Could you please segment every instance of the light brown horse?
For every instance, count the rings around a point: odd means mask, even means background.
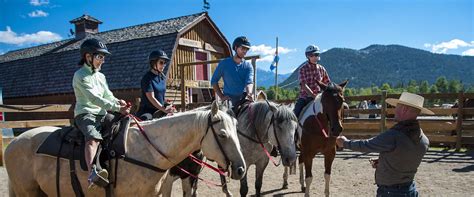
[[[318,153],[322,153],[324,157],[325,170],[324,174],[325,182],[325,195],[329,197],[329,184],[332,164],[336,153],[336,137],[342,132],[343,106],[344,99],[343,92],[344,88],[347,84],[347,80],[339,85],[335,83],[324,84],[318,81],[318,83],[323,92],[317,95],[314,101],[307,106],[300,117],[299,122],[302,126],[298,132],[300,136],[300,146],[301,152],[299,157],[300,179],[301,189],[305,192],[305,196],[309,196],[311,181],[312,183],[312,165],[314,157]],[[303,167],[302,163],[304,163],[305,171],[305,175],[303,178]]]
[[[164,118],[140,123],[150,140],[149,143],[136,127],[130,127],[126,142],[127,156],[162,169],[169,169],[187,157],[189,153],[201,149],[206,157],[215,161],[221,166],[229,166],[229,170],[233,179],[241,179],[244,175],[246,166],[236,132],[236,119],[219,110],[217,104],[213,102],[211,110],[205,111],[187,112]],[[11,142],[5,152],[5,165],[9,178],[10,196],[32,197],[41,196],[57,196],[56,189],[56,157],[35,154],[38,147],[51,133],[60,128],[54,127],[40,127],[25,132]],[[114,196],[156,196],[160,190],[162,178],[166,173],[158,173],[149,169],[119,159],[117,170],[117,183],[113,190]],[[61,196],[75,196],[71,184],[68,160],[61,159],[60,184]],[[104,189],[87,190],[87,171],[77,170],[77,174],[83,190],[86,196],[105,196]],[[166,155],[168,159],[159,153],[157,149]],[[75,166],[79,166],[78,160]]]

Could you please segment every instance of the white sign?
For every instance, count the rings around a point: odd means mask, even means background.
[[[224,54],[224,48],[214,45],[207,43],[205,43],[205,50],[206,50],[219,53]]]
[[[202,48],[202,43],[199,41],[183,38],[180,38],[178,44],[179,42],[179,45],[191,47],[196,48]]]

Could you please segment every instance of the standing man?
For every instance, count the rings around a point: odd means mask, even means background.
[[[416,197],[418,193],[415,186],[414,177],[421,162],[423,157],[428,149],[429,141],[420,127],[417,117],[420,113],[433,115],[433,112],[423,107],[424,97],[403,91],[399,99],[390,98],[385,101],[389,104],[395,106],[395,121],[398,123],[390,129],[370,139],[364,140],[349,140],[344,136],[339,136],[335,142],[340,146],[349,149],[362,152],[375,152],[380,153],[378,159],[373,162],[373,167],[376,168],[375,175],[375,181],[378,187],[377,192],[377,197],[405,196]]]
[[[299,117],[301,111],[309,102],[313,101],[316,96],[322,91],[316,81],[322,82],[326,84],[330,82],[329,76],[326,70],[322,65],[318,64],[320,60],[320,52],[319,47],[313,45],[309,45],[305,51],[305,55],[307,59],[302,65],[299,71],[299,75],[300,89],[299,97],[295,104],[294,111],[296,117]]]
[[[250,48],[250,43],[245,36],[240,36],[235,39],[232,45],[232,47],[235,52],[234,56],[225,59],[220,62],[214,72],[211,80],[211,84],[218,97],[222,100],[231,100],[233,106],[236,107],[238,106],[235,106],[242,98],[243,93],[247,93],[247,99],[253,101],[253,69],[252,65],[248,62],[243,59]],[[218,85],[218,81],[222,78],[224,82],[224,87],[222,92]]]

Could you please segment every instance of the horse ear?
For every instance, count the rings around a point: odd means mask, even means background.
[[[325,91],[327,88],[328,87],[327,84],[325,84],[317,80],[316,81],[316,82],[323,91]]]
[[[339,85],[343,90],[347,84],[348,84],[349,80],[346,80],[340,84]]]
[[[266,95],[263,91],[259,91],[257,95],[257,100],[267,100],[267,96]]]
[[[214,117],[217,113],[219,109],[219,107],[217,101],[213,101],[211,108],[211,112]]]

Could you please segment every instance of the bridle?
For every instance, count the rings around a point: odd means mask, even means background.
[[[255,133],[257,138],[258,139],[255,139],[249,136],[238,130],[237,131],[238,134],[255,143],[260,144],[267,156],[272,162],[275,166],[279,166],[281,162],[277,163],[275,162],[268,151],[263,144],[263,141],[261,137],[258,132]],[[280,141],[276,132],[275,119],[275,113],[272,112],[272,117],[268,126],[266,132],[265,136],[267,136],[269,131],[272,126],[273,128],[274,136],[275,136],[277,143],[277,147],[280,152],[282,152],[281,147]],[[252,102],[246,107],[245,107],[240,111],[243,111],[247,109],[249,110],[248,117],[249,115],[249,120],[255,125],[253,113],[251,106]],[[265,100],[269,108],[270,109],[270,104],[268,100]],[[269,110],[265,115],[266,117],[270,110]]]

